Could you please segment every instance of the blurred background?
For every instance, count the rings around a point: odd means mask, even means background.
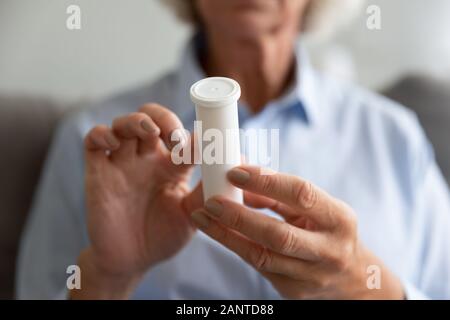
[[[65,112],[142,83],[149,83],[175,66],[185,42],[190,34],[189,27],[181,23],[157,0],[0,0],[0,146],[2,153],[0,160],[0,298],[12,298],[15,261],[18,241],[55,125]],[[345,28],[323,41],[308,41],[307,46],[317,68],[349,81],[353,81],[387,96],[411,108],[418,116],[436,150],[437,159],[446,177],[450,178],[450,151],[447,144],[450,132],[450,0],[368,0],[355,17]],[[81,30],[66,29],[67,7],[73,3],[81,7]],[[368,16],[366,9],[371,5],[377,5],[381,11],[381,30],[369,30],[366,25]]]
[[[38,94],[68,101],[97,98],[155,78],[171,68],[176,63],[182,47],[189,34],[188,26],[182,24],[156,0],[0,0],[0,92]],[[352,23],[334,37],[319,45],[310,46],[316,65],[328,69],[354,75],[357,82],[373,89],[384,89],[407,73],[414,72],[430,73],[440,76],[449,74],[450,36],[450,0],[367,0],[367,4]],[[73,31],[66,29],[66,8],[71,4],[80,5],[82,12],[82,29]],[[366,26],[367,14],[365,9],[370,5],[377,5],[381,8],[382,30],[369,30]],[[353,64],[355,70],[345,70]]]

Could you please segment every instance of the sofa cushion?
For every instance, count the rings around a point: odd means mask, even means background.
[[[29,209],[35,187],[39,178],[40,172],[48,147],[52,132],[55,126],[61,110],[55,103],[46,99],[13,97],[0,97],[0,170],[1,174],[0,185],[0,299],[8,299],[13,297],[14,277],[16,255],[21,231]]]

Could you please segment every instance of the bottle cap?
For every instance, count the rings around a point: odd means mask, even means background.
[[[223,107],[234,103],[239,100],[241,93],[240,86],[236,81],[229,78],[221,77],[211,77],[200,80],[191,86],[190,93],[192,102],[197,105],[208,107]]]

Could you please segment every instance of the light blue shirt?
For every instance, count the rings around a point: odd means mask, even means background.
[[[408,298],[450,298],[450,205],[448,189],[434,159],[432,150],[414,114],[394,102],[358,87],[331,79],[315,71],[309,64],[305,54],[298,50],[296,80],[294,86],[280,99],[269,104],[258,115],[251,115],[244,105],[240,106],[240,124],[242,128],[274,128],[280,130],[280,171],[305,178],[352,206],[359,217],[359,237],[403,282]],[[154,101],[170,108],[179,116],[187,128],[192,129],[195,113],[189,97],[189,89],[192,84],[205,76],[199,66],[191,43],[187,49],[178,69],[154,83],[117,96],[67,119],[58,129],[50,151],[22,242],[18,264],[17,287],[18,298],[52,298],[63,297],[66,291],[66,267],[76,263],[79,252],[89,244],[85,220],[83,139],[88,130],[99,123],[110,124],[115,117],[137,110],[144,103]],[[179,254],[149,271],[134,293],[134,298],[145,299],[171,298],[264,299],[280,297],[270,283],[237,256],[198,231],[193,239]]]

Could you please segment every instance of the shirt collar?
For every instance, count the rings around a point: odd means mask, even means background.
[[[313,108],[314,104],[317,100],[316,93],[316,76],[315,71],[310,63],[309,57],[300,40],[295,44],[295,56],[296,56],[294,81],[284,95],[268,104],[264,109],[273,109],[279,112],[289,112],[290,115],[298,116],[301,120],[308,124],[315,124],[318,119],[318,108]],[[198,51],[203,44],[200,35],[195,35],[185,48],[182,57],[177,79],[179,111],[185,115],[189,112],[193,114],[192,108],[186,108],[186,102],[190,101],[189,90],[192,84],[206,77],[204,72],[198,61]],[[244,109],[242,113],[245,116],[250,116]]]

